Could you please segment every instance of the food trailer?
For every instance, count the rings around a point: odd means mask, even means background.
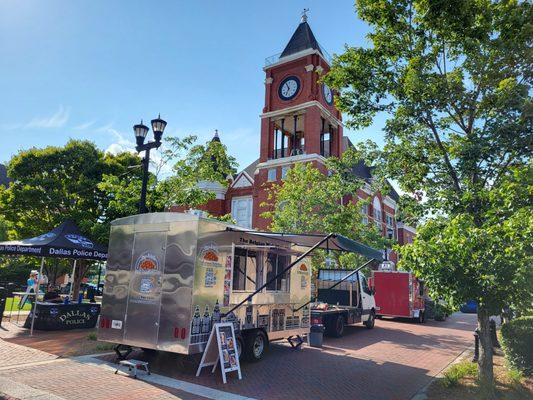
[[[237,334],[238,350],[246,358],[253,361],[261,358],[270,341],[300,337],[308,333],[310,325],[311,265],[309,254],[318,247],[347,251],[360,244],[338,235],[302,235],[280,234],[247,230],[236,226],[186,213],[151,213],[122,218],[112,222],[107,267],[97,339],[129,346],[186,354],[202,353],[205,348],[213,324],[219,322],[233,322]]]
[[[374,288],[377,313],[377,317],[394,317],[409,318],[418,322],[422,323],[426,321],[425,304],[425,299],[427,296],[427,290],[423,281],[417,278],[412,272],[404,271],[373,271],[373,275],[369,285]]]

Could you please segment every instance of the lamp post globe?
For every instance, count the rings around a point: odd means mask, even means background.
[[[136,124],[133,128],[136,140],[137,146],[142,146],[147,135],[149,128],[143,124],[143,123],[142,119],[140,124]]]
[[[167,124],[167,122],[160,118],[160,115],[158,115],[158,118],[154,119],[151,121],[152,129],[154,133],[154,137],[156,142],[159,143],[161,142],[161,139],[165,128]]]
[[[137,152],[145,151],[145,154],[142,160],[143,174],[142,179],[141,196],[139,204],[139,214],[148,212],[146,205],[147,186],[148,180],[149,168],[150,150],[159,148],[161,145],[161,141],[164,130],[167,124],[167,122],[161,119],[159,114],[158,118],[152,120],[151,123],[155,141],[149,141],[145,143],[145,140],[149,130],[149,128],[143,124],[143,121],[139,124],[134,125],[133,129],[136,140],[136,148]]]

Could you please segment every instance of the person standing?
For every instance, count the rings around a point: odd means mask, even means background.
[[[38,286],[38,271],[34,270],[32,270],[29,277],[27,281],[26,295],[23,296],[19,303],[18,308],[21,310],[28,300],[29,300],[32,305],[34,301],[34,300],[33,296],[27,295],[31,293],[36,293],[36,289]]]

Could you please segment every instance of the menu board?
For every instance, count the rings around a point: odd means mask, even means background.
[[[237,343],[233,323],[229,322],[215,323],[210,335],[196,374],[196,376],[199,376],[202,368],[208,366],[213,366],[212,373],[214,372],[220,360],[220,365],[222,374],[223,382],[227,383],[226,375],[228,372],[237,371],[239,379],[242,379],[237,349]]]

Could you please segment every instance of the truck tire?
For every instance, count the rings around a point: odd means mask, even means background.
[[[416,323],[417,322],[421,324],[425,322],[425,319],[424,314],[421,310],[419,313],[419,317],[416,319]]]
[[[375,324],[375,311],[372,310],[369,315],[369,318],[364,323],[367,329],[373,329],[373,328]]]
[[[327,328],[327,332],[328,336],[334,337],[338,338],[343,336],[345,323],[344,319],[342,315],[338,315],[330,320],[328,325]]]
[[[261,330],[256,330],[250,332],[245,335],[244,340],[244,345],[242,357],[246,360],[252,362],[256,362],[262,359],[268,348],[268,340],[266,334]]]

